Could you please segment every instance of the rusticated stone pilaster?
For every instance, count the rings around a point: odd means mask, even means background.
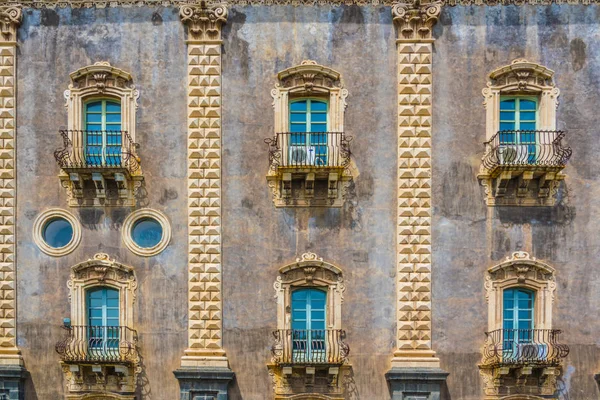
[[[221,215],[221,27],[227,20],[227,7],[222,4],[208,6],[204,3],[197,6],[182,6],[180,10],[181,19],[188,27],[187,53],[188,75],[187,87],[188,119],[188,242],[189,310],[188,348],[182,360],[182,367],[227,367],[227,361],[222,346],[222,302]]]
[[[0,6],[0,305],[0,365],[18,365],[23,364],[16,343],[16,288],[15,277],[16,271],[15,246],[16,242],[15,235],[16,185],[15,177],[16,173],[15,147],[16,135],[16,50],[17,30],[22,18],[21,8],[17,6]]]
[[[431,335],[431,163],[432,119],[432,30],[441,10],[441,2],[422,2],[417,0],[413,3],[399,3],[392,8],[393,18],[397,28],[398,81],[398,192],[397,237],[397,346],[392,363],[394,367],[439,367],[439,361],[432,350]]]

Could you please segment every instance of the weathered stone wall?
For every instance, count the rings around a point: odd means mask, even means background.
[[[600,165],[596,150],[600,150],[598,136],[600,117],[596,105],[600,103],[600,47],[598,43],[600,7],[595,6],[511,6],[507,7],[467,7],[445,8],[434,33],[436,37],[434,61],[433,201],[434,207],[433,236],[433,306],[434,344],[444,368],[449,372],[448,386],[451,399],[469,400],[481,398],[482,383],[477,368],[487,327],[487,308],[483,284],[485,271],[517,250],[526,251],[556,268],[557,288],[552,327],[564,330],[562,338],[571,348],[560,387],[568,400],[589,400],[598,398],[598,389],[592,376],[600,370],[600,351],[598,310],[600,306],[600,279],[596,273],[600,238],[597,224],[599,187],[597,171]],[[559,203],[555,208],[485,207],[483,190],[476,180],[485,139],[485,113],[481,91],[486,85],[488,73],[497,67],[508,64],[516,58],[525,58],[555,70],[555,81],[561,92],[557,114],[557,128],[567,130],[566,142],[574,149]]]
[[[278,329],[274,284],[280,267],[292,262],[304,252],[311,251],[342,269],[346,287],[342,312],[342,323],[351,349],[350,360],[354,367],[354,377],[347,385],[353,399],[385,399],[389,396],[384,374],[388,370],[395,339],[395,271],[396,144],[396,60],[394,35],[389,8],[329,7],[233,7],[224,30],[223,79],[223,154],[224,346],[236,377],[232,399],[259,400],[272,398],[272,384],[265,364],[270,361],[271,331]],[[262,141],[274,134],[271,90],[277,82],[277,72],[300,63],[307,58],[339,71],[349,93],[345,122],[345,131],[354,138],[351,144],[353,157],[360,174],[349,198],[341,209],[321,208],[275,208],[265,177],[268,169],[267,145]]]
[[[272,383],[266,369],[277,319],[273,285],[279,268],[309,250],[343,269],[346,288],[342,313],[354,375],[346,384],[350,399],[380,400],[390,398],[384,377],[395,345],[396,181],[397,134],[396,45],[389,7],[233,7],[223,33],[223,345],[236,376],[230,395],[233,400],[260,400],[272,398]],[[19,34],[18,101],[18,343],[31,376],[27,383],[27,400],[59,399],[62,395],[62,375],[53,345],[62,337],[61,320],[69,315],[67,283],[71,266],[102,251],[135,269],[139,284],[134,313],[143,358],[142,399],[177,399],[179,386],[171,371],[177,369],[187,343],[186,57],[183,28],[175,8],[114,8],[102,9],[25,10]],[[433,225],[433,346],[449,376],[446,399],[481,399],[481,381],[477,368],[488,320],[483,286],[484,270],[520,249],[556,267],[558,285],[553,323],[571,348],[561,386],[570,400],[591,400],[599,396],[592,374],[600,372],[599,328],[600,280],[595,271],[600,239],[596,225],[597,160],[600,92],[600,47],[598,43],[600,7],[595,6],[445,7],[434,32]],[[101,60],[131,73],[141,93],[137,132],[148,196],[142,205],[166,212],[174,232],[170,246],[159,256],[146,259],[133,255],[121,242],[120,226],[129,209],[69,209],[83,221],[83,240],[74,253],[55,259],[41,253],[32,241],[33,220],[47,207],[66,208],[66,194],[57,177],[59,170],[51,153],[61,144],[57,131],[68,123],[63,94],[69,83],[69,72]],[[481,94],[491,70],[522,56],[556,70],[555,80],[561,91],[557,128],[568,130],[567,142],[574,150],[561,200],[555,208],[487,208],[476,178],[485,139],[485,116]],[[309,58],[340,72],[349,93],[345,124],[358,174],[345,206],[339,209],[275,208],[265,177],[268,166],[267,146],[263,140],[274,135],[271,91],[278,72]]]
[[[178,383],[172,373],[179,365],[181,355],[187,344],[187,286],[186,151],[185,46],[182,26],[176,9],[63,9],[39,11],[25,10],[23,24],[19,30],[18,71],[18,232],[18,343],[31,376],[26,385],[27,400],[61,399],[63,376],[54,346],[64,333],[60,327],[63,318],[70,316],[67,283],[72,265],[88,259],[98,252],[107,253],[118,261],[134,268],[138,282],[137,297],[134,307],[135,328],[138,332],[143,363],[140,391],[145,399],[173,399],[178,397]],[[67,115],[63,93],[70,83],[69,72],[98,61],[108,61],[114,66],[130,72],[140,93],[137,130],[147,195],[141,204],[164,212],[170,220],[173,231],[171,244],[157,257],[145,258],[134,255],[122,243],[120,226],[130,210],[114,208],[67,208],[66,192],[60,185],[58,177],[59,170],[52,152],[63,144],[57,131],[67,125]],[[67,209],[81,219],[83,234],[80,246],[69,256],[53,258],[42,253],[32,241],[32,225],[38,214],[50,206]]]

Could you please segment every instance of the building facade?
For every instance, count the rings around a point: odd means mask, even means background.
[[[600,279],[595,272],[600,248],[596,194],[600,189],[595,167],[600,117],[600,6],[594,1],[340,1],[48,0],[20,0],[0,3],[0,108],[1,256],[0,397],[13,400],[209,400],[413,400],[538,399],[592,400],[600,397]]]

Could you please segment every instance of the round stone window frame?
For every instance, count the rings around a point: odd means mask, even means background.
[[[137,210],[128,215],[123,224],[122,233],[122,239],[125,245],[134,253],[140,256],[149,257],[157,255],[163,251],[168,245],[171,239],[171,225],[166,215],[159,211],[146,208],[144,209]],[[146,218],[150,218],[155,220],[162,226],[162,236],[160,240],[155,246],[146,248],[142,247],[135,243],[132,236],[132,230],[137,221]]]
[[[39,214],[34,223],[33,230],[33,237],[34,241],[41,251],[48,255],[55,257],[60,257],[69,254],[74,251],[81,241],[82,234],[81,225],[78,219],[72,214],[62,209],[55,208],[46,210]],[[44,240],[44,230],[47,224],[52,220],[62,218],[71,224],[73,234],[70,242],[65,246],[57,248],[51,246]]]

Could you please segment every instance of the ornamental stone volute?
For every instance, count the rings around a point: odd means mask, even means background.
[[[210,4],[203,0],[199,5],[184,5],[180,7],[180,15],[182,22],[188,26],[188,43],[193,42],[221,42],[221,26],[226,23],[228,15],[228,10],[226,4]]]
[[[22,10],[20,6],[14,5],[8,6],[0,6],[0,43],[15,43],[17,39],[17,29],[20,24],[22,20]]]
[[[397,28],[398,41],[416,42],[432,41],[432,30],[439,17],[443,1],[414,0],[406,3],[400,2],[395,4],[392,9],[393,20]]]

